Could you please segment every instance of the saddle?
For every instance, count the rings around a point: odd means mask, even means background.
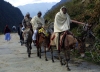
[[[43,33],[47,38],[49,35],[44,28],[40,28],[38,31],[38,33]]]
[[[66,31],[60,34],[60,42],[59,40],[60,44],[60,47],[63,48],[64,48],[64,44],[66,35],[72,35],[72,33],[68,31]],[[67,41],[69,44],[68,40]]]
[[[38,29],[36,30],[38,30],[37,34],[36,38],[37,36],[37,40],[36,44],[38,45],[39,41],[39,36],[41,33],[45,35],[45,37],[48,37],[49,35],[43,27],[38,27]]]

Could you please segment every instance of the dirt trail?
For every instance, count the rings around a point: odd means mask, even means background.
[[[44,56],[44,54],[42,54],[42,59],[39,59],[36,54],[36,49],[32,44],[32,53],[31,58],[28,58],[26,50],[26,47],[25,46],[21,46],[19,42],[19,38],[17,34],[11,34],[12,39],[10,39],[12,40],[8,42],[4,40],[4,35],[0,35],[0,72],[66,72],[67,70],[65,66],[61,66],[59,62],[59,60],[55,59],[55,63],[52,63],[51,59],[50,58],[50,53],[48,53],[48,57],[47,55],[49,61],[46,62]],[[100,66],[89,63],[82,61],[78,61],[76,62],[70,61],[69,67],[70,65],[71,71],[69,72],[100,72]]]

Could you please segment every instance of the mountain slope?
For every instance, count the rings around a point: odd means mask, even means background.
[[[73,0],[62,0],[53,6],[52,7],[52,8],[45,13],[44,18],[48,19],[49,20],[53,21],[55,15],[59,10],[60,7],[64,5],[62,4],[69,2]],[[53,15],[50,15],[51,14]]]
[[[71,0],[70,2],[66,2],[58,6],[56,6],[56,8],[49,10],[44,16],[44,18],[49,20],[54,21],[55,14],[59,11],[62,6],[66,6],[68,14],[70,15],[71,19],[72,19],[82,22],[86,22],[87,20],[88,23],[93,25],[92,31],[93,30],[94,31],[96,35],[100,37],[100,0],[87,0],[89,1],[85,0],[83,1],[85,2],[81,2],[84,0]],[[75,28],[74,30],[75,27],[76,26],[73,27],[74,31],[73,33],[76,33]],[[75,24],[70,25],[72,26]]]
[[[18,24],[22,21],[23,17],[23,16],[21,12],[18,8],[14,7],[9,3],[4,1],[5,0],[0,0],[0,32],[3,31],[6,24],[7,24],[11,29],[13,25],[18,26]]]
[[[50,9],[50,8],[57,3],[54,2],[52,3],[39,3],[29,4],[22,6],[18,6],[18,8],[22,11],[23,15],[27,15],[26,14],[28,11],[32,17],[38,14],[36,13],[39,11],[41,11],[43,14],[44,15],[46,11]]]

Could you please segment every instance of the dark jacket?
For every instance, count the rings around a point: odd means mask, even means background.
[[[7,26],[4,31],[4,35],[6,33],[10,33],[11,31]]]
[[[21,31],[20,32],[20,27],[16,28],[18,29],[18,35],[20,35]]]

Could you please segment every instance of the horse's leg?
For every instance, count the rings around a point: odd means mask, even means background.
[[[30,42],[29,47],[29,52],[31,55],[31,48],[32,50],[31,44]]]
[[[37,46],[37,55],[39,58],[39,46]]]
[[[68,66],[68,62],[70,59],[70,50],[68,49],[69,50],[64,50],[64,52],[66,60],[66,66],[68,71],[70,71],[69,64]],[[66,53],[66,51],[67,51],[67,52]]]
[[[63,65],[61,55],[60,57],[60,52],[62,51],[58,50],[59,57],[60,63],[62,65]]]
[[[46,45],[45,48],[45,60],[48,61],[46,54]]]
[[[27,54],[29,52],[28,49],[28,43],[26,43],[27,50]]]
[[[39,56],[41,59],[41,44],[39,47]]]
[[[30,49],[32,49],[31,42],[30,44]]]
[[[52,60],[52,62],[54,62],[53,53],[53,51],[52,46],[50,46],[52,58],[51,56]]]
[[[29,49],[28,57],[30,57],[31,54],[30,51]]]
[[[30,57],[30,44],[27,43],[27,45],[28,57]]]

